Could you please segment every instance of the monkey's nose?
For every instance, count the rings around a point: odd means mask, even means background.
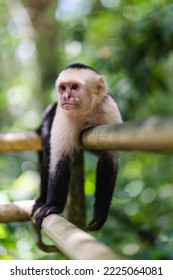
[[[65,101],[66,100],[70,99],[70,93],[66,92],[64,96]]]

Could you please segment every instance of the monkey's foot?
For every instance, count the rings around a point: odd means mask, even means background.
[[[94,217],[90,222],[87,228],[87,230],[92,231],[96,231],[100,229],[102,227],[106,220],[106,218]]]
[[[60,213],[59,209],[55,206],[51,205],[45,205],[47,204],[43,205],[39,212],[38,213],[37,215],[36,213],[35,220],[36,226],[40,231],[41,229],[41,227],[43,219],[48,216],[52,214],[58,214]]]

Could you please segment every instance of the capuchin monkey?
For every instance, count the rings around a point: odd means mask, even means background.
[[[42,145],[43,149],[40,153],[41,171],[41,190],[40,195],[37,199],[33,207],[32,216],[37,209],[41,207],[40,211],[35,215],[36,225],[40,230],[43,218],[53,213],[61,213],[64,209],[66,202],[68,193],[70,177],[70,164],[74,157],[75,153],[82,149],[80,138],[81,132],[88,128],[104,124],[116,124],[122,122],[120,113],[118,109],[117,105],[112,97],[109,93],[104,77],[100,75],[97,71],[90,67],[82,64],[77,63],[69,66],[62,71],[56,80],[57,102],[53,106],[48,108],[46,112],[41,126],[38,132],[41,138]],[[99,157],[97,165],[96,176],[96,184],[94,210],[93,218],[89,224],[88,230],[92,231],[100,229],[106,221],[113,193],[118,170],[118,155],[116,151],[97,151]]]

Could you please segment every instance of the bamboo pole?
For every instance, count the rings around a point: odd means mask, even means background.
[[[34,202],[35,201],[29,200],[27,201],[20,201],[14,202],[10,204],[0,204],[0,223],[4,223],[22,221],[29,221],[30,219],[30,215],[32,206]]]
[[[89,149],[100,150],[108,149],[109,150],[131,151],[134,150],[138,151],[161,152],[173,152],[173,118],[165,117],[152,117],[147,119],[128,122],[122,124],[112,125],[103,125],[95,127],[83,132],[81,139],[84,146]]]
[[[39,150],[41,149],[41,145],[39,137],[35,132],[16,132],[12,133],[0,134],[0,152],[10,152],[32,150]]]
[[[68,259],[79,260],[83,259],[87,260],[94,259],[96,260],[121,259],[121,257],[115,254],[105,245],[98,241],[93,237],[89,234],[78,228],[63,218],[56,214],[52,214],[44,219],[42,223],[42,229],[45,234],[53,241],[56,246]],[[0,222],[6,223],[4,222],[25,221],[30,220],[31,207],[35,201],[25,201],[21,202],[15,202],[11,204],[5,204],[0,206]],[[48,246],[42,243],[40,247],[42,248],[45,247],[47,252],[49,251],[50,245]],[[55,250],[55,246],[51,246]]]
[[[93,237],[89,234],[78,228],[63,218],[57,215],[53,214],[44,219],[42,225],[43,230],[46,234],[54,243],[57,247],[68,259],[75,260],[109,260],[122,259],[121,257],[115,254],[105,245],[98,241]]]
[[[138,151],[169,152],[173,151],[173,117],[151,117],[146,119],[128,122],[122,124],[112,125],[103,125],[88,129],[88,130],[83,132],[81,138],[82,143],[85,148],[99,150],[103,149],[114,150],[129,151],[134,150]],[[41,145],[39,137],[35,132],[25,132],[23,133],[14,133],[0,134],[0,151],[3,152],[17,151],[32,150],[41,150]]]
[[[71,165],[71,176],[68,194],[68,197],[65,209],[65,213],[64,215],[67,220],[81,229],[85,229],[86,227],[86,205],[85,201],[84,182],[84,164],[83,151],[82,151],[75,155],[75,157],[72,162]]]

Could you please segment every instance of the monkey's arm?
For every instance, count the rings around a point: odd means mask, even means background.
[[[55,170],[49,174],[49,179],[48,186],[46,203],[44,204],[38,213],[35,218],[37,228],[41,229],[41,225],[43,218],[53,213],[57,213],[57,214],[61,213],[64,209],[67,198],[69,182],[70,180],[70,158],[67,156],[62,156],[57,163],[56,166]]]
[[[101,152],[97,166],[96,181],[95,201],[94,206],[94,216],[90,223],[89,222],[88,230],[92,231],[97,230],[98,230],[102,227],[105,222],[107,218],[110,205],[113,194],[116,179],[118,170],[118,161],[117,157],[118,156],[114,157],[107,152],[105,151],[106,152]]]
[[[31,216],[33,215],[36,210],[44,204],[46,203],[47,191],[48,182],[49,174],[50,153],[50,142],[49,144],[50,138],[50,133],[54,116],[56,111],[57,105],[57,103],[48,106],[43,113],[44,117],[41,125],[39,129],[36,131],[40,137],[41,142],[42,146],[42,150],[38,152],[39,156],[39,160],[40,178],[40,193],[38,198],[37,198],[33,207]]]

